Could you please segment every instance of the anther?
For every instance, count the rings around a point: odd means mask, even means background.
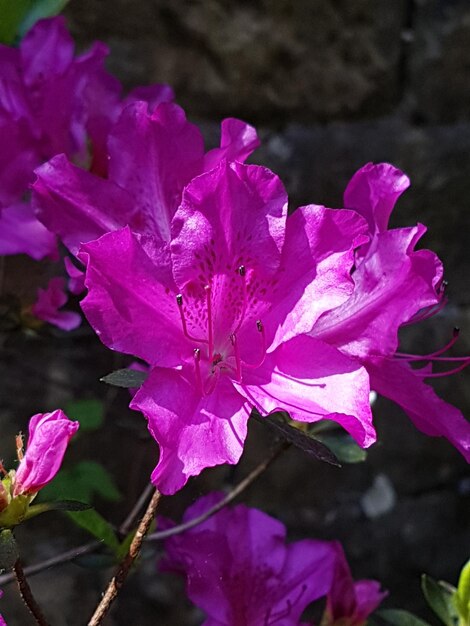
[[[193,351],[195,367],[195,373],[197,385],[200,391],[202,396],[205,396],[203,383],[200,368],[200,349],[196,347]]]
[[[249,369],[255,369],[261,366],[264,362],[266,358],[266,339],[264,330],[264,326],[261,320],[256,320],[256,326],[258,331],[262,337],[262,356],[259,362],[255,364],[250,364],[243,362],[242,363],[243,366]]]
[[[246,269],[244,265],[240,265],[237,270],[240,276],[243,277],[246,275]]]
[[[182,307],[183,303],[183,298],[182,294],[177,294],[176,296],[176,300],[179,307]]]

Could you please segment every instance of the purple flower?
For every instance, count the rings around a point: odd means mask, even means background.
[[[280,180],[266,168],[223,162],[218,167],[194,179],[184,190],[182,202],[171,222],[171,245],[159,247],[159,240],[133,234],[129,228],[110,233],[82,247],[80,258],[87,266],[86,284],[90,292],[81,304],[88,319],[107,347],[137,356],[152,366],[151,374],[132,400],[131,407],[146,414],[151,432],[160,446],[160,460],[151,478],[163,493],[172,494],[205,468],[223,463],[236,463],[242,453],[249,414],[254,406],[264,415],[277,409],[288,411],[294,419],[311,423],[325,418],[339,422],[364,448],[376,440],[370,413],[368,376],[362,366],[327,343],[305,335],[323,312],[341,304],[354,289],[350,276],[355,247],[364,241],[365,221],[353,211],[335,211],[312,205],[298,209],[287,221],[287,198]]]
[[[136,102],[127,106],[109,134],[107,179],[98,177],[75,166],[63,155],[57,156],[36,171],[38,178],[33,186],[34,200],[39,218],[52,232],[56,233],[72,253],[76,254],[80,244],[94,240],[106,233],[129,225],[132,231],[147,236],[147,250],[158,255],[161,244],[170,242],[171,221],[180,203],[184,187],[194,177],[212,168],[223,159],[244,161],[259,144],[255,129],[239,120],[229,118],[222,122],[220,147],[205,154],[202,135],[197,127],[187,121],[184,111],[176,104],[164,103],[152,109],[144,102]]]
[[[7,625],[2,615],[0,615],[0,626],[7,626]],[[3,591],[0,590],[0,599],[3,595]]]
[[[380,583],[373,580],[364,580],[354,581],[341,544],[334,542],[335,557],[332,583],[327,595],[327,603],[324,617],[322,621],[322,626],[363,626],[369,616],[379,605],[388,594],[380,589]]]
[[[162,566],[164,570],[180,572],[186,576],[188,597],[208,615],[203,626],[297,626],[302,613],[307,605],[326,594],[330,589],[335,565],[336,553],[334,543],[308,539],[286,544],[286,530],[282,523],[258,510],[241,505],[225,508],[193,529],[165,541],[166,554]],[[221,494],[211,494],[200,499],[185,512],[185,522],[203,513],[220,499]]]
[[[0,132],[2,139],[0,150],[0,254],[26,253],[36,259],[56,254],[56,238],[35,218],[28,201],[23,200],[30,184],[34,179],[33,169],[60,152],[64,153],[71,159],[100,173],[106,173],[106,142],[110,127],[117,118],[124,105],[136,98],[132,92],[123,103],[120,99],[121,85],[104,68],[104,60],[108,53],[107,47],[100,42],[95,43],[91,50],[79,56],[74,56],[74,43],[66,28],[63,16],[37,22],[22,41],[18,49],[0,45]],[[151,106],[174,97],[169,87],[157,85],[138,95],[148,97]]]
[[[68,444],[70,439],[79,428],[79,423],[71,421],[61,410],[56,410],[50,413],[38,414],[31,417],[29,424],[29,436],[26,451],[16,471],[14,482],[13,496],[24,495],[33,495],[53,479],[60,467]]]
[[[50,280],[46,289],[39,289],[36,303],[32,306],[32,312],[36,318],[50,323],[64,330],[68,331],[73,329],[80,325],[81,319],[80,314],[70,311],[59,311],[60,308],[65,305],[67,298],[65,291],[65,279],[57,277]]]
[[[441,400],[424,380],[458,372],[470,363],[470,358],[448,357],[442,356],[456,341],[457,333],[445,347],[420,356],[398,352],[398,332],[401,326],[421,321],[441,310],[445,304],[442,277],[443,273],[442,264],[436,255],[428,250],[414,250],[426,229],[421,224],[408,228],[388,229],[388,221],[397,198],[409,186],[409,180],[402,172],[388,164],[368,164],[355,174],[345,191],[344,204],[362,214],[369,224],[370,242],[357,249],[355,270],[352,275],[355,285],[352,295],[342,305],[324,314],[313,327],[312,336],[326,341],[365,366],[370,376],[372,389],[398,403],[407,413],[417,428],[429,435],[445,437],[470,461],[470,425],[459,410]],[[435,372],[433,366],[448,363],[457,365],[446,372]],[[424,366],[416,369],[411,366],[421,362]]]

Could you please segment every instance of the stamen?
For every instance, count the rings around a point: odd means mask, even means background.
[[[230,336],[230,340],[232,344],[234,350],[234,354],[236,363],[236,369],[235,367],[237,381],[240,382],[242,381],[241,362],[238,344],[236,336],[233,332]]]
[[[204,390],[200,367],[200,350],[199,348],[195,348],[193,352],[194,356],[195,369],[196,381],[199,389],[203,397],[205,395]]]
[[[209,360],[212,360],[213,354],[213,326],[212,319],[211,296],[211,288],[208,284],[205,287],[207,310],[208,333],[209,355]]]
[[[262,340],[262,358],[258,363],[254,364],[250,364],[243,362],[242,363],[243,366],[249,369],[255,369],[261,366],[264,362],[266,358],[266,339],[265,335],[264,326],[260,320],[256,320],[257,331],[261,334]]]
[[[208,343],[207,340],[202,339],[194,337],[189,334],[185,317],[183,309],[183,295],[180,293],[176,295],[176,301],[179,309],[182,325],[184,335],[189,339],[196,342],[201,343]]]
[[[468,357],[460,366],[448,371],[442,372],[428,373],[417,371],[415,371],[416,374],[424,378],[438,378],[447,376],[455,374],[461,371],[470,365],[470,357]]]
[[[237,273],[238,273],[242,280],[242,307],[238,323],[233,331],[233,335],[238,332],[242,324],[245,317],[248,304],[247,290],[246,279],[246,269],[244,265],[240,265],[237,269]]]
[[[448,350],[457,342],[459,335],[460,329],[456,327],[453,330],[453,335],[451,340],[442,348],[432,353],[425,355],[416,355],[405,353],[397,352],[396,356],[404,360],[410,361],[433,360],[445,360],[443,361],[457,360],[461,361],[463,358],[456,357],[452,357],[440,359],[436,358]]]

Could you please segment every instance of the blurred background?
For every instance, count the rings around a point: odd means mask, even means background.
[[[400,200],[392,220],[397,227],[422,222],[430,228],[422,244],[435,250],[444,261],[450,303],[439,316],[408,331],[402,342],[406,350],[422,354],[446,344],[454,326],[461,326],[458,354],[470,354],[470,4],[467,0],[225,0],[71,0],[65,12],[80,50],[97,38],[110,45],[109,68],[128,88],[155,82],[168,82],[191,120],[201,125],[209,146],[217,144],[220,119],[235,115],[257,126],[263,143],[250,161],[269,166],[284,179],[293,206],[312,203],[341,207],[343,189],[354,172],[367,161],[388,161],[405,170],[413,185]],[[290,540],[311,537],[341,540],[356,578],[377,578],[390,593],[386,606],[406,608],[433,622],[419,589],[421,572],[455,583],[461,567],[470,555],[470,469],[446,441],[428,438],[417,432],[399,408],[379,398],[374,406],[379,439],[365,462],[337,469],[310,459],[297,450],[288,450],[245,495],[244,501],[278,517],[288,526]],[[129,361],[104,349],[87,325],[67,335],[46,328],[37,334],[3,332],[1,356],[0,457],[11,461],[14,433],[25,426],[30,415],[85,399],[102,404],[104,426],[82,433],[67,455],[67,464],[86,459],[98,461],[110,472],[122,497],[111,502],[97,493],[95,507],[118,526],[145,486],[159,452],[147,433],[143,417],[128,410],[128,392],[100,384],[99,378]],[[180,581],[156,573],[155,547],[145,549],[140,568],[129,580],[105,625],[198,625],[203,616],[187,602]],[[53,624],[82,625],[88,618],[112,571],[89,559],[81,566],[68,564],[33,577],[31,583]],[[240,467],[207,470],[181,493],[163,503],[161,511],[178,520],[186,506],[202,493],[237,481],[268,453],[274,441],[266,428],[254,422]],[[26,563],[36,562],[90,539],[59,513],[50,513],[17,530]],[[5,292],[32,299],[39,284],[44,284],[49,268],[22,257],[7,258],[4,279]],[[439,394],[470,417],[469,371],[437,381]],[[6,587],[2,608],[13,626],[31,624],[12,587]]]

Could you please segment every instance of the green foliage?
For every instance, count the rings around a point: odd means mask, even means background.
[[[80,511],[87,510],[91,508],[90,504],[72,500],[65,500],[61,501],[56,501],[48,503],[44,503],[30,506],[27,511],[24,519],[25,521],[45,512],[58,510],[65,511]]]
[[[117,488],[113,478],[105,468],[97,462],[91,461],[82,461],[71,467],[61,470],[57,475],[54,480],[41,491],[42,499],[71,499],[92,504],[93,499],[97,495],[108,501],[114,502],[120,500],[121,494]]]
[[[457,589],[454,595],[454,601],[456,609],[463,623],[462,626],[470,626],[470,559],[464,566],[460,575]]]
[[[340,462],[348,464],[352,464],[365,461],[367,457],[367,452],[358,446],[351,436],[343,432],[334,432],[336,433],[318,434],[314,437],[327,446],[335,455]]]
[[[12,499],[8,505],[0,514],[0,528],[13,528],[25,520],[31,497],[26,495],[18,495]]]
[[[387,609],[379,611],[378,614],[385,622],[391,626],[429,626],[429,624],[409,612],[404,610],[394,609]]]
[[[125,388],[135,388],[139,387],[144,383],[148,376],[149,373],[131,369],[125,368],[114,371],[101,378],[100,381],[110,385]]]
[[[455,589],[443,583],[436,581],[425,574],[422,574],[421,585],[423,593],[430,607],[443,623],[447,626],[454,626],[458,623],[458,618],[453,599]]]
[[[120,545],[116,535],[111,525],[94,509],[89,509],[91,510],[76,512],[70,512],[66,514],[80,527],[87,531],[96,538],[100,540],[113,551],[114,555],[118,553]]]
[[[34,1],[29,0],[29,2],[32,6],[21,23],[19,31],[20,36],[22,36],[39,20],[45,18],[54,16],[60,13],[64,7],[68,4],[69,0],[32,0]]]
[[[70,419],[78,421],[80,424],[80,431],[90,431],[98,429],[103,425],[104,419],[104,407],[101,401],[94,399],[81,399],[72,401],[66,404],[65,408],[65,412]]]
[[[40,19],[57,15],[65,6],[69,0],[0,0],[0,43],[9,44],[14,43],[17,38],[22,36]]]

